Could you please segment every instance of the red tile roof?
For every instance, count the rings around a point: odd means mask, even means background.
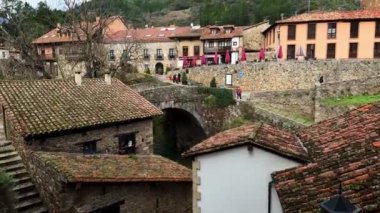
[[[201,40],[223,39],[231,39],[234,37],[238,37],[242,36],[242,33],[244,29],[244,27],[240,27],[231,25],[227,25],[225,26],[210,26],[203,28],[201,36]],[[232,28],[232,32],[228,33],[224,30],[227,28]],[[216,34],[212,34],[211,28],[212,29],[216,29],[218,30]]]
[[[196,145],[186,152],[185,151],[184,156],[188,156],[199,155],[224,149],[234,147],[245,144],[252,144],[255,146],[292,158],[304,161],[308,158],[306,152],[297,137],[288,132],[278,129],[267,124],[253,124],[249,125],[246,125],[217,134]]]
[[[126,31],[120,31],[106,37],[105,40],[106,43],[114,43],[131,41],[148,42],[167,42],[174,41],[169,38],[171,37],[188,33],[191,33],[192,31],[191,27],[186,27],[170,26],[168,27],[150,27],[144,28],[130,29]]]
[[[25,137],[29,136],[54,133],[62,131],[107,125],[139,119],[149,118],[153,116],[160,115],[161,111],[133,90],[116,79],[112,79],[112,84],[108,85],[101,79],[83,79],[82,86],[77,86],[74,80],[41,80],[19,81],[0,81],[0,101],[14,121],[16,131]]]
[[[309,154],[312,159],[313,163],[287,170],[274,173],[273,177],[276,189],[280,198],[284,212],[314,212],[319,211],[319,204],[323,201],[337,194],[339,188],[339,184],[342,184],[343,190],[343,195],[356,205],[363,209],[363,212],[380,212],[380,159],[379,147],[373,146],[373,142],[380,141],[380,103],[372,105],[363,106],[344,115],[325,121],[303,130],[300,134],[301,139],[309,150]]]
[[[320,21],[322,22],[329,21],[333,21],[356,20],[379,20],[380,18],[380,9],[376,9],[378,10],[362,10],[340,11],[329,11],[331,12],[323,11],[318,11],[296,15],[286,19],[277,21],[276,23],[293,23],[312,22]]]
[[[93,183],[98,182],[192,182],[191,170],[177,163],[159,156],[153,155],[134,155],[130,156],[126,155],[108,155],[104,154],[90,155],[86,155],[75,153],[37,152],[32,155],[36,158],[59,173],[64,177],[64,181],[69,182],[89,182]]]

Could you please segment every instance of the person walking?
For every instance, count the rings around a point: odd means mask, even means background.
[[[172,78],[173,83],[176,83],[177,79],[177,75],[175,73]]]
[[[177,78],[177,83],[181,83],[181,75],[182,74],[178,73]]]
[[[236,90],[236,92],[237,98],[241,100],[242,98],[242,91],[241,87],[238,87]]]

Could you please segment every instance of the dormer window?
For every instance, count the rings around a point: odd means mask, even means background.
[[[212,29],[211,32],[212,35],[216,35],[217,33],[217,29]]]
[[[226,28],[225,30],[226,34],[230,34],[232,32],[232,28]]]

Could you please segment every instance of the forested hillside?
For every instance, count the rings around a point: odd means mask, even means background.
[[[173,23],[181,25],[189,24],[191,22],[203,25],[214,24],[224,24],[247,25],[261,21],[266,18],[272,21],[279,19],[282,13],[286,16],[304,12],[308,10],[308,0],[113,0],[109,2],[109,9],[114,13],[120,14],[135,25],[140,26],[147,24],[154,25],[171,24]],[[359,7],[359,0],[310,0],[310,10],[358,9]],[[93,0],[94,3],[101,0]]]

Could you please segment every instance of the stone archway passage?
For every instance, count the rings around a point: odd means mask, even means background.
[[[201,125],[195,117],[189,112],[182,109],[172,108],[164,109],[164,116],[155,119],[154,124],[154,142],[155,146],[154,149],[155,153],[176,161],[187,166],[191,167],[191,159],[186,159],[181,157],[181,154],[193,146],[197,144],[203,140],[207,137],[205,132]]]
[[[163,75],[164,71],[164,67],[162,63],[161,64],[160,62],[156,64],[155,67],[155,73],[158,74]]]

